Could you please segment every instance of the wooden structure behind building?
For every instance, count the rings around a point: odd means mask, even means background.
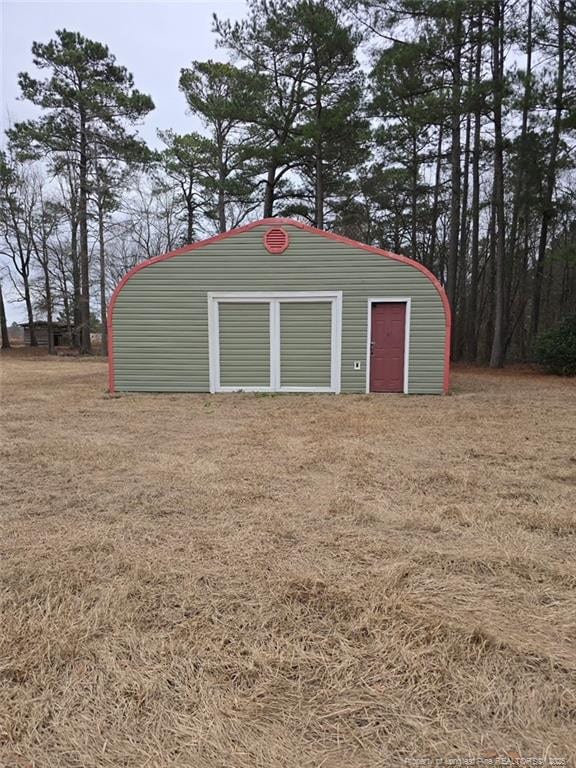
[[[54,347],[67,346],[71,345],[71,339],[68,326],[62,323],[52,323],[51,330],[52,338]],[[34,326],[38,346],[49,346],[48,323],[45,321],[35,321]],[[20,324],[24,331],[24,345],[30,346],[30,323]]]

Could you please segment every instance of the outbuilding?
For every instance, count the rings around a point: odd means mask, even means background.
[[[50,335],[51,337],[51,347],[69,346],[71,342],[71,337],[68,326],[63,323],[57,323],[53,322],[50,324],[46,321],[35,321],[33,324],[36,340],[38,346],[50,346]],[[31,344],[30,323],[21,323],[19,326],[23,328],[24,336],[24,344],[28,346]]]
[[[265,219],[140,263],[123,278],[112,296],[108,315],[109,391],[188,392],[306,392],[349,393],[382,392],[438,394],[448,390],[451,314],[444,290],[430,271],[416,261],[288,219]]]

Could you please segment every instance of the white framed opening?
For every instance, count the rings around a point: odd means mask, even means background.
[[[342,291],[318,291],[314,292],[208,292],[209,384],[211,393],[244,391],[249,392],[315,392],[340,393],[341,383]],[[331,308],[330,359],[330,386],[281,386],[281,303],[299,302],[330,303]],[[269,305],[270,360],[270,370],[269,385],[247,386],[222,386],[221,380],[220,333],[220,304],[227,303],[265,303]]]
[[[410,348],[411,301],[410,297],[393,297],[377,298],[368,298],[367,315],[367,331],[366,354],[366,393],[370,393],[371,367],[372,316],[372,305],[382,303],[402,303],[406,304],[405,319],[404,354],[403,381],[403,393],[408,394]]]

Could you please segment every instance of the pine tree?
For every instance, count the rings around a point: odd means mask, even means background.
[[[278,3],[268,0],[250,0],[248,18],[235,23],[215,17],[214,28],[218,36],[218,45],[225,47],[242,60],[261,80],[263,91],[262,107],[253,114],[251,124],[252,146],[262,160],[265,172],[263,211],[264,218],[273,216],[278,205],[283,206],[293,193],[293,186],[290,182],[290,173],[302,163],[303,152],[300,126],[304,109],[304,81],[308,66],[305,49],[299,38],[298,22],[291,3]]]
[[[109,158],[133,158],[145,156],[145,147],[128,129],[155,107],[151,98],[135,89],[132,75],[123,67],[119,66],[107,46],[66,30],[58,30],[54,39],[45,44],[36,42],[32,46],[34,66],[50,72],[45,80],[38,80],[26,73],[19,74],[19,84],[23,97],[44,110],[40,118],[16,124],[9,132],[12,141],[24,151],[43,157],[46,153],[70,160],[77,170],[79,187],[78,198],[80,296],[80,347],[82,352],[90,352],[90,285],[88,239],[88,199],[90,188],[91,148],[98,147],[98,156]]]
[[[259,77],[246,69],[223,63],[211,61],[193,61],[191,67],[182,70],[179,83],[191,111],[200,117],[209,132],[208,140],[205,145],[207,163],[205,169],[206,188],[213,198],[212,209],[207,211],[207,216],[216,222],[217,232],[223,232],[238,225],[259,204],[254,199],[257,173],[260,169],[247,127],[253,120],[256,113],[260,108],[261,82]]]
[[[443,72],[434,66],[427,39],[423,38],[417,41],[402,44],[396,43],[377,55],[370,77],[372,97],[369,107],[370,114],[379,121],[374,135],[379,160],[382,164],[403,169],[406,186],[402,193],[409,199],[409,241],[401,246],[412,258],[426,260],[426,250],[423,235],[431,224],[431,213],[426,202],[429,195],[429,186],[424,180],[424,173],[429,163],[430,144],[435,128],[435,120],[442,124],[445,107],[443,100]]]
[[[157,180],[160,188],[168,184],[176,189],[181,199],[186,222],[186,231],[185,244],[195,242],[196,236],[197,216],[205,211],[211,146],[209,140],[197,133],[179,135],[170,130],[157,132],[159,137],[166,147],[158,155],[159,164],[165,178]]]
[[[549,232],[555,213],[553,201],[557,183],[562,125],[565,110],[566,70],[566,31],[569,21],[574,22],[573,15],[568,17],[566,11],[566,0],[558,0],[557,6],[554,10],[556,61],[555,84],[553,102],[552,132],[550,137],[549,152],[543,191],[542,211],[532,299],[531,334],[533,339],[539,331],[544,266],[549,240]]]
[[[302,174],[309,184],[314,206],[312,218],[315,227],[324,228],[327,205],[332,197],[334,206],[345,190],[349,175],[365,159],[369,130],[362,109],[363,77],[357,61],[357,52],[361,36],[350,26],[339,21],[336,7],[325,0],[298,0],[292,10],[297,28],[296,32],[306,63],[304,82],[304,108],[301,132],[305,155]]]
[[[506,258],[505,243],[506,222],[505,215],[504,184],[504,154],[502,120],[502,109],[504,82],[504,0],[495,0],[493,7],[492,53],[493,111],[494,133],[494,162],[493,201],[495,228],[495,265],[494,328],[490,361],[490,366],[494,368],[503,367],[505,351],[504,343],[505,281],[505,262]]]

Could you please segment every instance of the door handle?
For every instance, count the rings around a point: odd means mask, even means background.
[[[372,356],[374,352],[375,343],[373,339],[370,343],[370,352]]]

